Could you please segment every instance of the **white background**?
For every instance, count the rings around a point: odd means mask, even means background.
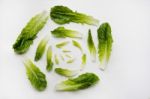
[[[0,99],[150,99],[150,34],[150,0],[0,0]],[[95,86],[91,88],[85,90],[74,92],[56,92],[54,88],[55,84],[67,78],[58,75],[53,72],[47,73],[45,69],[46,62],[45,54],[39,62],[35,63],[42,71],[46,74],[48,82],[48,86],[46,90],[42,92],[36,91],[30,84],[27,78],[23,62],[24,57],[27,57],[33,60],[36,48],[38,43],[44,36],[48,34],[50,35],[50,31],[58,26],[53,21],[49,20],[43,30],[38,34],[38,38],[34,42],[34,43],[26,54],[22,55],[16,55],[12,49],[12,45],[15,41],[17,37],[20,33],[22,29],[32,16],[44,10],[48,10],[55,5],[65,5],[71,8],[71,9],[91,15],[100,20],[100,24],[103,22],[109,22],[112,28],[112,32],[114,40],[112,54],[108,65],[105,71],[101,71],[98,66],[99,63],[91,63],[89,56],[88,58],[88,62],[83,72],[93,72],[100,76],[101,81]],[[94,37],[96,46],[97,46],[96,29],[99,27],[96,27],[71,23],[72,24],[64,25],[68,28],[80,31],[84,36],[83,40],[78,41],[82,43],[85,52],[89,55],[86,45],[87,32],[90,27],[92,30],[92,34]],[[76,57],[76,63],[68,65],[61,61],[60,67],[64,67],[72,69],[79,69],[80,65],[80,58],[81,54],[79,50],[71,46],[71,43],[68,47],[73,51],[73,56]],[[58,49],[54,48],[55,43],[62,41],[64,40],[59,39],[55,39],[51,36],[50,40],[49,45],[53,45],[53,49],[58,55],[62,52]]]

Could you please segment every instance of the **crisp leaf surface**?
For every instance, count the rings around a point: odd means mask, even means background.
[[[93,38],[92,37],[91,30],[89,29],[87,42],[88,48],[92,58],[93,58],[93,61],[97,60],[96,59],[96,48],[94,44]]]
[[[45,51],[46,46],[48,42],[49,38],[47,35],[46,37],[42,39],[38,45],[37,49],[36,50],[35,57],[35,61],[39,61],[42,57]]]
[[[52,48],[53,47],[49,46],[47,52],[47,64],[46,69],[47,71],[51,71],[53,67],[54,64],[52,60],[53,53],[52,52]]]
[[[13,48],[15,52],[19,54],[23,54],[23,53],[27,52],[30,46],[33,42],[33,41],[36,37],[38,32],[44,27],[49,17],[48,18],[48,13],[44,11],[45,12],[43,12],[39,14],[38,14],[31,19],[23,29],[21,32],[21,33],[18,37],[16,41],[13,45]]]
[[[72,40],[72,44],[76,47],[82,52],[83,52],[83,50],[80,43],[78,41]]]
[[[31,60],[29,60],[29,59],[25,61],[24,64],[26,68],[26,72],[29,80],[32,86],[36,89],[40,91],[42,91],[47,87],[47,83],[45,74],[41,72],[39,68],[35,65],[33,64]]]
[[[111,54],[113,40],[111,32],[111,28],[109,24],[107,23],[103,23],[99,28],[97,31],[98,35],[98,49],[99,59],[102,64],[103,64],[103,63],[106,59],[106,62],[108,62]],[[102,67],[103,70],[105,67]]]
[[[55,72],[60,75],[68,77],[75,76],[78,72],[79,71],[66,69],[60,68],[55,68]]]
[[[71,78],[67,80],[63,81],[60,83],[56,85],[56,90],[61,91],[75,91],[88,88],[91,86],[96,84],[99,80],[98,76],[93,73],[84,73],[86,74],[81,74],[81,75],[75,78]]]
[[[86,14],[76,12],[78,11],[73,11],[67,7],[65,6],[53,6],[55,7],[51,8],[50,16],[52,20],[58,24],[66,24],[72,22],[84,24],[94,25],[98,25],[99,23],[99,21],[91,16],[86,15]]]
[[[64,27],[59,27],[57,28],[52,31],[51,32],[54,37],[59,38],[67,38],[65,37],[74,38],[82,38],[82,35],[77,31],[69,29],[67,29]]]

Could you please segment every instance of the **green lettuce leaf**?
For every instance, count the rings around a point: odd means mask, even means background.
[[[47,44],[49,39],[49,37],[47,36],[43,38],[38,45],[37,50],[36,48],[35,61],[39,61],[43,55]]]
[[[47,64],[46,69],[47,71],[51,71],[53,67],[54,64],[52,60],[53,53],[52,52],[52,48],[53,47],[49,46],[47,52]]]
[[[99,80],[99,78],[96,74],[92,73],[84,73],[86,74],[81,74],[81,75],[75,78],[70,78],[64,81],[63,81],[56,85],[56,90],[61,91],[75,91],[88,88],[96,84]]]
[[[44,27],[49,17],[47,12],[43,11],[45,12],[43,12],[39,14],[38,14],[31,19],[23,29],[21,32],[21,33],[18,37],[16,41],[13,45],[13,48],[15,52],[19,54],[23,54],[23,53],[27,52],[30,46],[33,42],[33,41],[36,37],[37,33]]]
[[[79,49],[80,49],[81,52],[83,52],[83,50],[79,42],[78,42],[74,40],[72,40],[72,44]]]
[[[73,38],[82,38],[82,36],[78,31],[67,29],[63,27],[59,27],[57,28],[52,31],[51,32],[54,37],[59,38],[64,38],[68,37]]]
[[[60,68],[55,68],[55,72],[60,75],[64,76],[69,77],[75,76],[79,71],[75,70],[72,70]]]
[[[86,15],[86,14],[76,12],[78,11],[73,11],[67,7],[63,6],[53,6],[55,7],[51,8],[50,16],[52,20],[58,24],[66,24],[72,22],[84,24],[94,25],[98,25],[99,23],[99,21],[91,16]]]
[[[103,23],[99,28],[97,31],[98,35],[98,49],[99,59],[101,63],[101,67],[100,68],[104,70],[106,65],[105,66],[105,62],[108,63],[111,53],[113,40],[111,32],[111,28],[109,24],[107,23]]]
[[[47,83],[45,74],[41,72],[39,68],[35,65],[33,64],[31,60],[27,59],[24,63],[24,64],[26,68],[26,73],[30,82],[33,87],[39,91],[43,91],[47,86]]]
[[[95,61],[96,59],[96,48],[94,44],[94,42],[92,37],[91,30],[89,29],[87,43],[90,54],[92,58],[92,61]]]

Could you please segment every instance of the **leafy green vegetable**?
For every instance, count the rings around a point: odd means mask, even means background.
[[[52,47],[50,45],[47,51],[47,66],[46,67],[47,71],[51,71],[53,67],[54,64],[52,60]]]
[[[69,64],[74,62],[75,60],[76,59],[71,59],[66,62],[69,63]]]
[[[55,71],[56,73],[63,76],[70,77],[74,76],[79,72],[76,70],[72,70],[60,68],[56,68]]]
[[[111,28],[109,24],[107,23],[103,23],[99,28],[97,31],[98,33],[98,49],[99,59],[102,64],[105,62],[105,59],[107,63],[108,62],[111,54],[113,39],[111,33]],[[105,65],[101,65],[101,69],[105,69]]]
[[[51,32],[54,37],[60,38],[64,38],[68,37],[73,38],[82,38],[82,36],[78,31],[67,29],[63,27],[59,27],[57,28],[52,31]]]
[[[82,57],[82,62],[81,67],[83,68],[86,63],[87,58],[86,60],[86,54],[83,54]]]
[[[99,21],[91,16],[85,15],[87,14],[79,13],[76,11],[75,12],[68,8],[69,7],[61,6],[53,6],[55,7],[51,8],[50,16],[52,20],[58,24],[66,24],[72,22],[84,24],[94,25],[98,25],[99,23]]]
[[[81,52],[83,52],[83,50],[79,42],[78,42],[74,40],[72,40],[72,44],[76,47],[80,49]]]
[[[60,56],[63,61],[65,60],[63,55],[61,54]]]
[[[61,91],[73,91],[89,88],[91,86],[96,84],[99,80],[98,76],[93,73],[87,73],[83,74],[79,76],[76,78],[70,78],[67,80],[63,81],[60,83],[56,85],[56,90]]]
[[[39,14],[38,14],[31,19],[23,29],[21,32],[21,33],[18,37],[15,43],[13,44],[13,48],[15,52],[19,54],[23,54],[23,53],[27,52],[30,46],[33,42],[33,41],[36,37],[37,33],[43,28],[47,21],[49,17],[47,12],[43,11],[45,12],[43,12]]]
[[[68,54],[65,54],[66,57],[71,58],[72,58],[72,56]]]
[[[42,39],[38,45],[35,56],[35,61],[36,61],[40,60],[44,53],[46,46],[48,42],[49,38],[47,35],[46,37]]]
[[[55,53],[54,59],[55,57],[55,62],[58,66],[59,63],[59,60],[57,55]]]
[[[82,57],[82,64],[85,65],[86,63],[86,54],[83,54]]]
[[[92,58],[93,58],[93,61],[97,60],[96,59],[96,48],[94,44],[93,38],[92,37],[91,30],[89,29],[87,42],[88,44],[88,48]]]
[[[65,49],[61,50],[65,53],[72,52],[69,50]]]
[[[57,44],[56,45],[57,48],[61,48],[65,46],[70,42],[67,41],[62,42]]]
[[[45,74],[41,72],[39,68],[35,65],[33,64],[31,60],[29,60],[29,59],[25,61],[24,64],[26,68],[26,72],[29,80],[33,87],[38,90],[41,91],[42,91],[47,87],[47,83]]]

